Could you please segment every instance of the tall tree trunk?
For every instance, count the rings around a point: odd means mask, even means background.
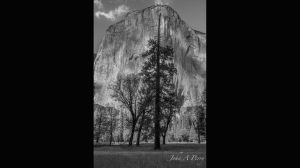
[[[170,115],[167,120],[166,128],[165,129],[162,135],[163,137],[163,145],[165,145],[165,141],[167,132],[171,121],[172,116]],[[171,111],[170,112],[171,114]]]
[[[134,119],[132,123],[131,135],[129,141],[129,146],[132,146],[133,138],[135,130],[136,122]]]
[[[113,137],[112,132],[111,130],[110,137],[110,145],[111,147]]]
[[[138,131],[137,139],[136,146],[139,146],[140,142],[140,138],[141,132],[143,126],[145,114],[145,111],[143,111],[142,118],[141,117],[140,125]]]
[[[167,144],[165,143],[166,135],[167,134],[163,134],[163,145]]]
[[[113,133],[113,129],[112,126],[113,128],[112,123],[113,121],[111,120],[113,120],[111,116],[110,130],[110,147],[112,143]]]
[[[157,49],[156,66],[156,91],[155,108],[155,140],[154,149],[160,149],[160,121],[159,123],[160,117],[159,118],[160,112],[160,72],[160,49],[160,23],[161,13],[159,16],[158,30],[157,45]]]
[[[136,146],[139,146],[140,145],[139,141],[140,143],[140,138],[141,130],[142,126],[140,126],[138,131],[137,138]]]
[[[120,138],[120,141],[123,142],[124,141],[123,137],[124,131],[124,115],[122,111],[121,112],[121,123],[120,136],[119,134]]]

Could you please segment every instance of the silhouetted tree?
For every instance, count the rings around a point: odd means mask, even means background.
[[[139,113],[141,113],[141,117],[138,124],[139,125],[138,130],[136,145],[137,146],[139,146],[141,133],[144,123],[145,119],[152,109],[149,107],[153,107],[151,105],[153,101],[154,95],[153,91],[146,86],[148,85],[144,85],[141,89],[139,93],[140,100],[139,103]]]
[[[131,116],[130,120],[128,120],[129,124],[131,124],[131,133],[129,141],[129,146],[132,146],[132,143],[137,122],[142,113],[138,110],[139,92],[138,93],[139,87],[139,83],[140,79],[139,79],[138,75],[132,74],[125,76],[119,76],[115,84],[111,85],[110,88],[113,92],[111,96],[129,111]]]
[[[154,118],[155,132],[154,149],[160,149],[160,124],[161,116],[160,118],[161,108],[161,98],[163,90],[164,84],[163,82],[167,80],[169,71],[170,69],[174,68],[173,59],[174,61],[173,50],[170,46],[161,46],[160,26],[160,22],[161,14],[159,14],[158,29],[156,40],[150,39],[149,44],[150,49],[143,53],[142,56],[147,58],[144,64],[141,72],[143,81],[144,84],[148,84],[149,88],[155,90],[155,103],[154,108],[155,106]]]

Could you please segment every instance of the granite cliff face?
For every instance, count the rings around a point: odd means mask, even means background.
[[[140,54],[148,49],[148,40],[156,35],[159,15],[161,12],[161,25],[160,29],[163,36],[163,44],[173,46],[175,55],[175,62],[178,72],[175,81],[177,86],[177,90],[187,98],[187,100],[184,104],[184,107],[193,106],[197,105],[202,91],[206,83],[206,34],[193,29],[188,26],[172,8],[166,5],[155,5],[141,10],[130,12],[124,17],[124,19],[110,26],[106,31],[106,33],[102,40],[96,57],[94,63],[94,77],[95,91],[94,100],[96,104],[105,105],[113,102],[110,96],[111,93],[107,86],[116,80],[117,75],[121,74],[138,73],[142,67],[144,60],[140,55]]]

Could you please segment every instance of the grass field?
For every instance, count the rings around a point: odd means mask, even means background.
[[[153,144],[141,144],[140,148],[135,146],[129,147],[126,145],[104,146],[100,146],[94,147],[94,168],[206,168],[206,144],[173,144],[161,145],[161,150],[159,151],[153,150]]]

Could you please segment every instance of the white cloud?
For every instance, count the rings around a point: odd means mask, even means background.
[[[95,13],[96,17],[99,18],[101,17],[99,16],[103,16],[108,19],[112,21],[118,20],[117,19],[125,14],[129,11],[129,8],[128,7],[124,5],[120,5],[120,6],[114,9],[115,10],[111,10],[108,12],[100,11],[100,10]]]
[[[102,9],[103,7],[102,0],[94,0],[94,4],[99,8],[97,9]]]
[[[98,11],[95,14],[96,17],[99,18],[102,16],[103,16],[107,19],[112,20],[110,21],[114,21],[116,20],[128,12],[129,12],[129,7],[128,7],[125,5],[121,5],[114,9],[107,12],[104,11],[104,7],[102,3],[102,0],[94,0],[95,5],[98,7]]]

